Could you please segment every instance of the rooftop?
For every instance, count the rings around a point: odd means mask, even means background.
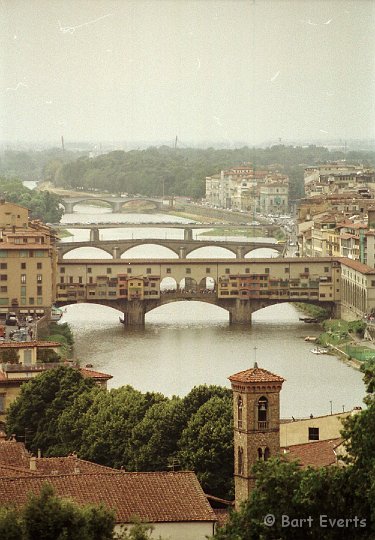
[[[281,448],[281,452],[284,452],[283,457],[290,461],[298,460],[302,467],[326,467],[337,463],[337,455],[336,450],[342,443],[343,439],[339,438],[329,440],[315,441],[307,443],[295,445],[289,447]]]
[[[262,368],[260,368],[255,364],[254,368],[242,371],[230,376],[229,379],[232,382],[249,383],[276,382],[280,383],[284,382],[284,378],[278,375],[272,373]]]
[[[58,496],[72,499],[80,505],[95,504],[102,504],[116,511],[116,523],[129,523],[135,514],[143,521],[154,523],[161,522],[216,522],[216,516],[210,506],[194,473],[188,472],[112,473],[77,474],[63,475],[9,477],[0,478],[0,505],[14,505],[19,508],[26,503],[29,492],[37,494],[45,482],[50,483],[54,488]]]

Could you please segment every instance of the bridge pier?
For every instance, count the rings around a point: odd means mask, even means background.
[[[100,241],[99,229],[97,228],[91,228],[90,231],[90,240],[91,242],[95,242]]]
[[[115,213],[120,213],[122,212],[122,208],[123,202],[121,201],[113,201],[112,203],[111,201],[112,211]]]
[[[73,213],[73,203],[66,200],[64,200],[65,213]]]
[[[182,259],[186,259],[186,247],[181,246],[179,249],[179,258]]]
[[[184,229],[184,240],[193,240],[192,229]]]
[[[125,311],[123,313],[124,322],[124,326],[144,326],[145,322],[145,307],[143,302],[139,300],[134,300],[132,301],[128,301],[125,307]]]
[[[228,308],[229,312],[229,320],[230,324],[251,324],[252,316],[252,308],[250,300],[236,299],[234,304]]]
[[[242,246],[240,246],[236,248],[236,257],[237,259],[241,259],[244,258],[244,247]]]

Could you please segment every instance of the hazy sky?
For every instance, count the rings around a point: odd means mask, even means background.
[[[1,78],[0,137],[1,141],[50,141],[58,144],[62,134],[66,141],[172,141],[176,135],[184,143],[204,141],[259,143],[263,141],[351,139],[375,138],[375,0],[369,0],[121,0],[0,0],[0,74]]]

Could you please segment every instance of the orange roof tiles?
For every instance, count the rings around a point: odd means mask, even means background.
[[[246,370],[245,370],[230,376],[228,380],[235,382],[249,383],[276,382],[282,383],[284,380],[282,377],[272,373],[264,369],[257,367],[256,367]]]
[[[118,472],[120,473],[80,474],[49,476],[27,476],[15,478],[11,477],[0,478],[0,505],[13,505],[19,508],[26,503],[29,493],[39,493],[42,485],[47,482],[53,486],[58,496],[72,499],[80,505],[95,504],[103,504],[116,512],[116,523],[129,523],[132,517],[136,515],[142,520],[150,523],[163,522],[216,522],[216,517],[208,502],[196,477],[193,472],[164,472],[136,473]]]
[[[83,376],[84,377],[88,377],[96,379],[103,379],[108,380],[112,378],[114,376],[100,372],[85,368],[79,368],[79,370]]]
[[[337,462],[337,457],[335,451],[337,447],[341,444],[343,439],[337,437],[337,439],[317,441],[291,446],[287,448],[282,448],[281,451],[286,451],[282,456],[289,461],[298,460],[302,467],[324,467],[336,464]]]
[[[72,474],[77,472],[77,470],[81,473],[119,473],[120,471],[116,469],[81,459],[74,455],[69,455],[71,456],[62,457],[36,458],[35,464],[36,466],[36,472],[40,475],[63,474]]]
[[[8,466],[20,468],[25,469],[23,468],[29,469],[29,462],[31,455],[26,449],[23,443],[11,440],[5,440],[1,439],[0,442],[0,465],[4,466]]]

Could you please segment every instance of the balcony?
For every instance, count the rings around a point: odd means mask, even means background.
[[[258,430],[263,430],[268,429],[269,425],[269,422],[267,421],[258,421]]]

